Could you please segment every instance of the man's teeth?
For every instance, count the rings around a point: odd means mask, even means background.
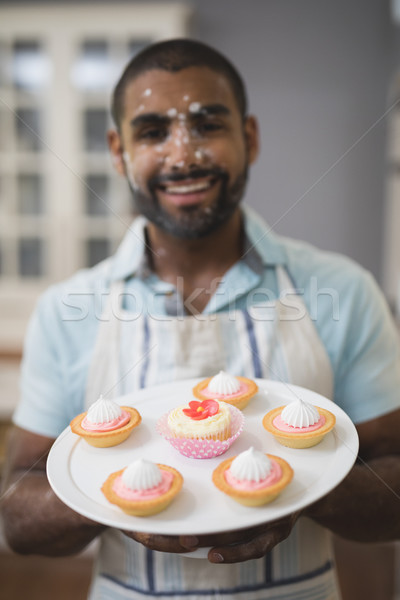
[[[211,186],[211,182],[207,181],[208,182],[198,182],[186,185],[167,186],[165,190],[168,194],[186,194],[206,190]]]

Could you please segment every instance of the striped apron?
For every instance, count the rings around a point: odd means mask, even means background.
[[[280,295],[278,299],[241,310],[181,317],[134,315],[123,309],[124,282],[112,283],[107,306],[102,316],[87,383],[86,408],[105,390],[113,390],[109,397],[130,393],[142,388],[193,377],[208,377],[221,370],[251,378],[267,378],[301,385],[329,397],[333,396],[333,377],[329,359],[301,296],[297,294],[285,269],[278,265],[277,273]],[[181,555],[151,551],[114,529],[108,529],[101,536],[100,548],[89,598],[93,600],[142,600],[146,598],[198,600],[202,599],[269,600],[339,600],[329,533],[309,519],[300,518],[289,537],[263,558],[240,563],[223,565],[211,564],[205,559],[186,558]]]

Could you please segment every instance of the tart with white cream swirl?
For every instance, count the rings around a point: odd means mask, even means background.
[[[254,381],[244,377],[238,376],[234,376],[221,370],[217,375],[210,377],[199,382],[193,389],[193,393],[195,397],[201,400],[211,399],[215,399],[226,402],[240,409],[245,408],[251,399],[258,391],[258,386]]]
[[[134,408],[126,406],[120,406],[112,400],[101,397],[90,406],[88,411],[78,415],[71,421],[70,425],[72,432],[82,437],[91,445],[97,447],[107,447],[114,446],[121,443],[128,438],[134,428],[139,425],[141,421],[141,417],[138,411]]]
[[[215,486],[238,502],[247,506],[261,506],[274,500],[290,482],[293,477],[293,471],[289,464],[282,458],[269,454],[265,454],[251,447],[235,457],[223,461],[213,472],[212,479]]]
[[[316,445],[321,442],[325,435],[332,430],[336,422],[335,416],[329,411],[320,407],[317,407],[299,398],[290,404],[273,409],[266,414],[263,419],[263,425],[266,430],[273,434],[276,440],[283,445],[293,448],[308,448]]]
[[[145,459],[138,459],[123,469],[111,474],[104,483],[101,489],[108,501],[122,509],[126,514],[141,517],[157,514],[166,508],[182,488],[183,482],[183,477],[177,470],[169,466],[152,462]]]

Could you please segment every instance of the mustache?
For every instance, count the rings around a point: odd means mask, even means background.
[[[177,173],[172,173],[161,175],[157,175],[151,178],[148,185],[149,189],[153,189],[158,186],[181,181],[199,179],[207,177],[216,178],[228,179],[228,174],[224,169],[217,167],[202,169],[192,169],[185,173],[181,172]]]

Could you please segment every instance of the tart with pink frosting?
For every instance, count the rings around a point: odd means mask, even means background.
[[[141,417],[138,411],[132,407],[124,406],[120,406],[112,400],[101,397],[90,406],[88,411],[78,415],[71,421],[70,425],[72,432],[82,437],[91,445],[97,447],[108,447],[117,445],[126,440],[134,428],[139,425],[141,421]]]
[[[224,371],[221,371],[216,375],[201,381],[193,388],[193,393],[195,397],[202,400],[211,399],[215,399],[226,402],[237,407],[237,408],[242,409],[246,407],[250,400],[258,392],[258,386],[254,381],[244,377],[230,375]]]
[[[235,457],[223,461],[213,472],[212,481],[217,488],[231,497],[236,501],[247,506],[261,506],[274,500],[293,479],[293,471],[289,464],[282,458],[269,454],[265,454],[251,447]]]
[[[169,466],[148,461],[144,459],[138,459],[125,468],[111,474],[104,483],[101,490],[109,502],[116,505],[129,515],[144,517],[158,513],[167,508],[183,486],[183,477],[177,470]]]
[[[332,430],[336,422],[335,416],[329,411],[306,402],[301,399],[298,399],[288,405],[273,409],[264,416],[263,421],[263,425],[266,430],[273,434],[276,440],[283,445],[293,448],[308,448],[316,445],[321,442],[325,435]]]

